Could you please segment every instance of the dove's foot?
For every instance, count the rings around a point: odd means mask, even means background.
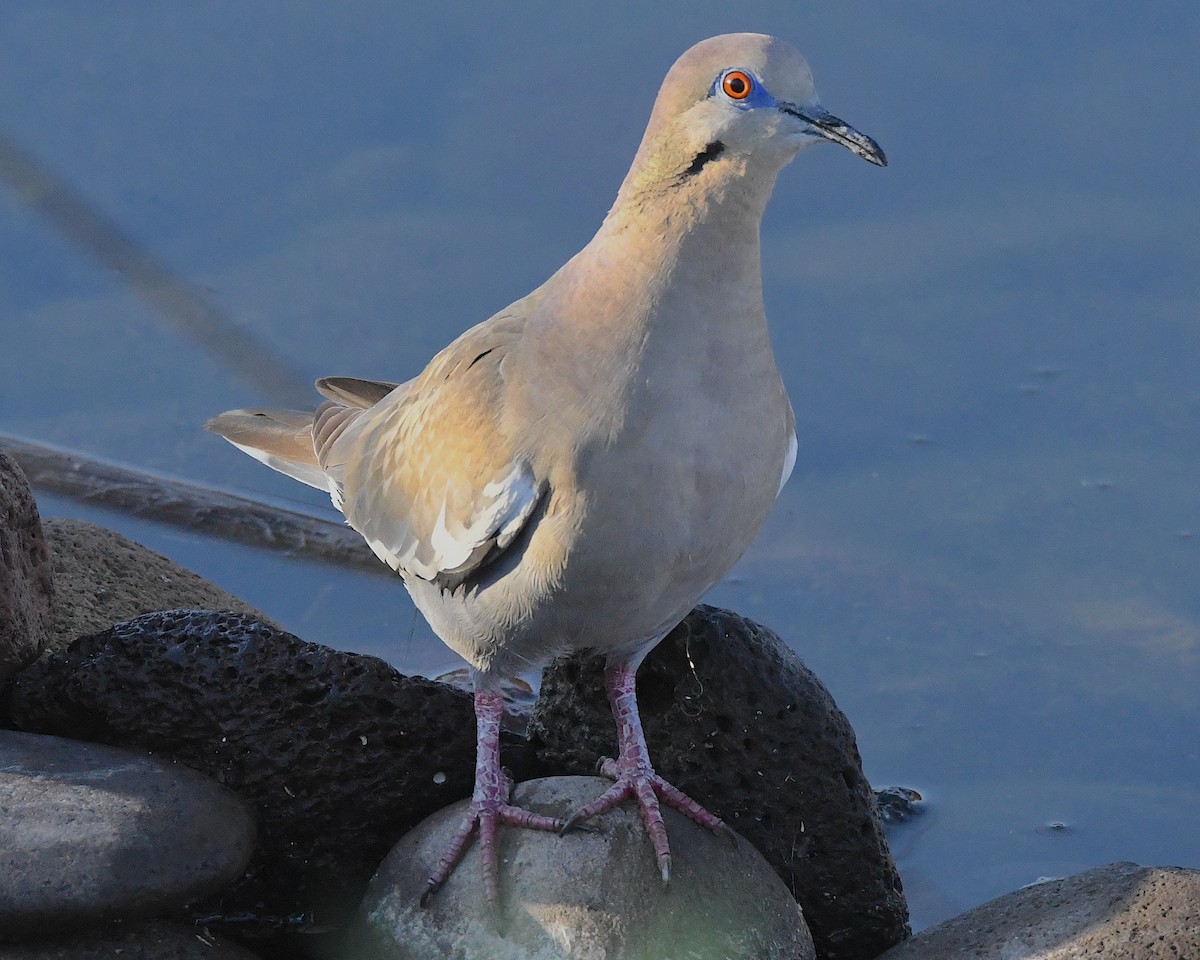
[[[503,698],[498,692],[478,689],[474,695],[478,731],[476,772],[474,793],[466,815],[428,879],[420,902],[424,906],[450,875],[463,856],[473,835],[478,831],[485,897],[494,910],[499,906],[499,863],[496,845],[497,827],[501,824],[551,831],[562,831],[566,825],[562,820],[537,814],[509,804],[511,786],[500,765],[499,746],[500,721],[503,711]]]
[[[733,833],[720,819],[657,774],[651,765],[637,707],[635,691],[635,669],[623,663],[606,669],[606,685],[618,731],[619,755],[617,759],[606,758],[601,762],[600,773],[615,780],[613,785],[598,798],[574,813],[566,822],[563,832],[590,818],[612,809],[632,797],[638,801],[642,818],[654,848],[657,863],[664,881],[670,878],[671,854],[660,807],[660,801],[684,814],[703,826],[732,837]]]

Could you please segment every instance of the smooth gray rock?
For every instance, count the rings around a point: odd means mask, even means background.
[[[57,738],[0,730],[0,941],[55,936],[66,930],[113,919],[140,918],[177,910],[220,889],[241,875],[253,850],[254,822],[244,803],[218,785],[185,767],[172,767],[133,752]]]
[[[46,518],[44,527],[57,587],[54,603],[54,628],[51,649],[61,650],[79,637],[100,631],[145,613],[180,608],[226,610],[247,613],[272,622],[248,604],[177,563],[113,531],[85,521],[70,519]]]
[[[13,459],[0,450],[0,685],[18,669],[37,658],[50,643],[52,627],[52,602],[54,594],[54,579],[48,550],[34,496],[22,471]]]
[[[0,944],[0,960],[142,960],[258,960],[257,955],[220,939],[193,925],[160,921],[151,922],[109,930],[96,930],[49,942],[18,944]]]
[[[562,960],[566,957],[632,960],[811,960],[812,942],[797,904],[758,852],[743,839],[718,836],[671,810],[663,811],[672,842],[673,864],[671,882],[664,886],[636,805],[630,803],[591,821],[591,829],[566,835],[506,827],[500,828],[502,919],[494,924],[484,898],[476,843],[426,909],[418,905],[427,877],[461,819],[466,804],[457,804],[432,816],[404,838],[388,856],[373,879],[351,939],[353,958],[387,960]],[[603,792],[609,782],[594,777],[559,777],[530,781],[515,788],[514,802],[535,812],[562,817]]]
[[[647,658],[638,672],[638,696],[650,754],[660,774],[727,822],[761,851],[802,907],[820,957],[830,960],[869,960],[909,935],[907,905],[883,832],[872,789],[864,777],[853,729],[822,683],[772,631],[731,612],[701,604]],[[603,690],[601,659],[576,656],[559,661],[546,670],[530,729],[546,763],[577,773],[591,772],[600,756],[615,756],[615,728]]]
[[[1013,891],[926,931],[883,954],[878,960],[948,960],[961,957],[976,960],[1192,960],[1200,957],[1200,871],[1174,867],[1146,867],[1124,862],[1098,867],[1067,878],[1045,882]]]
[[[14,677],[11,693],[12,718],[23,729],[132,746],[186,763],[230,787],[251,802],[259,818],[259,842],[249,874],[206,910],[215,915],[250,917],[267,932],[335,925],[352,914],[380,860],[404,833],[431,813],[471,793],[475,735],[471,698],[445,685],[403,676],[379,658],[346,653],[309,643],[248,615],[206,611],[168,611],[142,616],[76,642],[66,651],[49,655]],[[251,922],[237,922],[236,930],[249,934]]]

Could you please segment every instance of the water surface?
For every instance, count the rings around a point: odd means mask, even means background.
[[[588,240],[614,197],[665,69],[694,40],[731,29],[756,29],[786,37],[808,54],[825,105],[880,141],[892,164],[881,171],[836,148],[813,148],[782,175],[763,228],[765,298],[802,438],[798,466],[758,542],[710,599],[775,627],[824,679],[856,727],[871,780],[915,786],[929,797],[930,813],[891,836],[918,927],[1024,883],[1119,859],[1200,867],[1200,697],[1200,347],[1195,114],[1200,17],[1193,4],[916,4],[672,3],[611,9],[482,4],[441,11],[375,0],[338,4],[15,1],[0,10],[0,133],[60,176],[139,245],[210,299],[304,378],[333,373],[405,380],[455,334],[531,289]],[[226,488],[320,504],[320,496],[273,474],[198,429],[214,411],[268,400],[37,215],[12,190],[0,187],[0,429]],[[171,556],[256,604],[306,639],[383,655],[402,669],[434,673],[455,663],[416,615],[399,586],[44,498],[43,513],[96,518]]]

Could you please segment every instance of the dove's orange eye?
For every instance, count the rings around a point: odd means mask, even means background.
[[[743,100],[750,96],[753,89],[753,79],[746,73],[739,70],[732,70],[722,78],[722,90],[726,95],[735,100]]]

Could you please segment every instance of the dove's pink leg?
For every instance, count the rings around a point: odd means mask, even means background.
[[[498,858],[495,842],[498,823],[551,831],[561,831],[565,826],[565,821],[536,814],[509,804],[510,785],[500,765],[500,728],[503,711],[503,696],[496,691],[477,688],[474,695],[477,724],[477,754],[474,793],[465,817],[429,878],[421,900],[423,906],[445,881],[464,854],[471,838],[478,827],[480,837],[480,852],[486,899],[495,908],[499,904],[498,883]]]
[[[600,766],[601,773],[616,781],[605,793],[579,810],[567,821],[564,832],[579,823],[615,807],[630,797],[637,797],[644,823],[650,836],[664,881],[669,880],[671,859],[667,836],[659,805],[659,799],[702,825],[719,832],[733,834],[724,822],[656,774],[650,760],[636,700],[635,685],[636,668],[626,663],[618,663],[605,669],[606,687],[618,733],[619,757],[615,760],[605,757]]]

